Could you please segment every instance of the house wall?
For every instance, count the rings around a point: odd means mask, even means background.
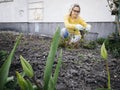
[[[18,22],[13,22],[15,23],[0,23],[0,30],[11,30],[21,32],[23,32],[27,34],[32,33],[32,34],[45,35],[52,36],[56,30],[56,27],[59,26],[61,27],[59,28],[63,28],[64,27],[64,23],[62,22],[36,22],[38,23],[31,22],[27,23],[29,22],[20,22],[22,23]],[[106,37],[113,32],[115,32],[116,27],[114,23],[112,22],[102,22],[104,23],[100,22],[99,23],[97,22],[98,23],[94,22],[90,22],[88,23],[92,25],[92,27],[91,32],[95,32],[96,33],[97,31],[98,35],[98,38],[101,37],[107,38]]]
[[[0,3],[0,22],[27,22],[28,21],[27,18],[28,20],[27,13],[27,0],[15,0],[12,2]]]
[[[68,15],[69,9],[70,8],[72,4],[77,3],[79,4],[81,8],[81,12],[80,15],[85,21],[90,22],[110,22],[114,21],[114,16],[111,16],[111,14],[109,10],[109,7],[107,6],[108,4],[107,5],[107,0],[89,0],[91,1],[87,0],[52,0],[52,2],[49,0],[44,0],[44,21],[47,22],[63,22],[63,18],[67,13]]]
[[[67,14],[70,7],[73,3],[77,3],[80,4],[81,8],[81,16],[85,21],[90,23],[92,26],[92,32],[96,32],[99,33],[99,37],[107,37],[107,35],[115,31],[114,17],[110,15],[109,9],[110,8],[106,7],[107,3],[107,0],[89,0],[91,1],[85,0],[52,0],[52,3],[51,0],[15,0],[12,2],[0,3],[0,30],[13,30],[18,31],[26,33],[33,33],[49,35],[53,35],[56,29],[55,29],[57,25],[61,25],[60,26],[62,29],[64,26],[63,20],[64,16],[65,15]],[[30,18],[33,16],[30,17],[29,13],[29,3],[33,2],[37,2],[39,1],[43,1],[43,11],[42,16],[43,14],[43,19],[37,20],[32,20],[31,22]]]
[[[15,0],[12,2],[0,3],[0,22],[63,22],[63,19],[66,14],[68,14],[69,9],[72,4],[74,3],[78,3],[81,7],[81,11],[80,15],[85,21],[90,22],[110,22],[114,21],[114,17],[110,15],[109,7],[105,7],[107,6],[107,0],[89,0],[91,1],[85,0],[51,0],[53,1],[49,0]],[[31,2],[37,2],[39,1],[43,1],[43,3],[38,5],[44,5],[42,6],[43,10],[42,13],[38,13],[43,15],[39,15],[44,17],[41,18],[43,19],[37,20],[28,20],[32,17],[35,17],[31,15],[28,14],[31,14],[29,9],[30,9]],[[34,5],[36,5],[35,3]],[[34,11],[33,13],[35,13]]]

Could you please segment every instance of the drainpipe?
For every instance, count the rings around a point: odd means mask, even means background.
[[[119,2],[118,13],[116,13],[115,17],[116,27],[116,31],[115,32],[116,36],[115,37],[117,41],[118,37],[119,36],[120,36],[120,22],[119,24],[120,14],[120,0]],[[118,35],[118,34],[119,34],[119,35]]]
[[[119,20],[119,14],[116,14],[115,17],[116,27],[115,34],[115,38],[118,39],[118,31],[120,36],[120,34],[119,29],[120,31]]]
[[[120,18],[120,0],[119,1],[119,5],[118,16],[118,25],[119,29],[118,27],[119,37],[120,35],[120,26],[119,22]]]

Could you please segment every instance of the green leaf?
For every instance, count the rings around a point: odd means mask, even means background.
[[[8,54],[7,51],[1,50],[0,51],[0,57],[1,61],[0,62],[5,60],[6,59]]]
[[[19,72],[16,72],[17,76],[17,80],[19,85],[21,89],[22,90],[29,90],[27,82],[21,75]]]
[[[5,84],[8,76],[10,66],[14,55],[16,49],[20,42],[21,36],[22,38],[22,34],[20,34],[20,35],[17,39],[15,44],[11,52],[4,63],[3,64],[0,69],[0,90],[3,90]]]
[[[106,65],[107,74],[108,82],[107,81],[108,88],[110,90],[111,89],[111,85],[110,74],[109,68],[107,60],[105,61]]]
[[[49,56],[48,54],[46,65],[44,73],[44,90],[48,90],[48,86],[49,82],[52,72],[52,68],[54,60],[57,50],[60,38],[60,28],[58,27],[56,32],[55,33],[55,34],[52,41],[49,53]]]
[[[7,77],[6,83],[11,82],[9,81],[14,81],[14,76],[10,76],[12,77]]]
[[[54,90],[55,89],[54,86],[54,81],[52,77],[52,74],[51,77],[49,81],[48,90]]]
[[[103,59],[107,60],[108,54],[107,56],[107,51],[105,47],[105,44],[103,42],[101,49],[101,55]]]
[[[22,66],[22,67],[24,71],[27,76],[32,78],[34,74],[33,75],[33,70],[31,65],[30,65],[28,61],[27,61],[21,56],[20,57],[21,62]]]
[[[60,55],[59,56],[57,65],[55,70],[54,77],[52,77],[52,74],[49,82],[49,86],[48,90],[55,90],[56,86],[55,88],[57,82],[58,76],[60,69],[60,68],[62,61],[62,50],[61,48]]]
[[[41,89],[37,89],[39,88],[35,85],[33,85],[33,90],[39,90]]]
[[[60,70],[61,65],[62,61],[62,50],[61,48],[60,54],[58,60],[57,66],[56,67],[53,79],[54,83],[54,88],[57,88],[55,87],[57,82],[57,81]]]
[[[34,90],[32,83],[27,79],[27,81],[26,79],[29,89],[30,90]]]

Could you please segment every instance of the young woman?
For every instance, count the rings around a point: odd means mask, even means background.
[[[74,4],[71,9],[69,14],[65,16],[64,20],[65,28],[64,27],[61,31],[61,36],[63,39],[68,37],[69,35],[70,37],[70,42],[68,43],[76,43],[81,39],[81,35],[80,30],[85,30],[90,31],[91,27],[92,26],[88,24],[79,16],[80,12],[80,6],[78,4]]]

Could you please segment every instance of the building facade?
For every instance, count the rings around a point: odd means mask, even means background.
[[[109,7],[107,7],[107,0],[89,0],[91,1],[85,0],[0,0],[0,29],[3,30],[14,30],[21,31],[27,33],[36,33],[48,35],[53,35],[55,31],[55,28],[59,25],[62,29],[64,26],[64,22],[63,24],[64,19],[64,15],[66,15],[69,11],[70,8],[72,4],[77,3],[81,6],[81,11],[80,15],[84,20],[92,25],[92,29],[91,32],[95,32],[99,33],[99,37],[108,37],[106,36],[113,32],[114,32],[116,27],[114,23],[115,18],[113,17],[115,16],[111,16],[111,12],[109,11]]]

